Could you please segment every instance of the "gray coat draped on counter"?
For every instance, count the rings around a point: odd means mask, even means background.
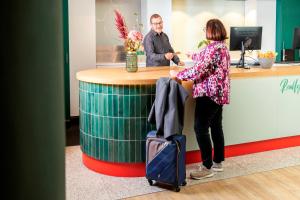
[[[175,134],[182,134],[183,127],[184,123],[184,105],[186,100],[188,96],[188,92],[183,88],[183,86],[178,83],[174,80],[165,77],[159,79],[156,83],[156,96],[149,115],[147,120],[151,123],[156,124],[157,132],[158,135],[162,135],[165,138]]]

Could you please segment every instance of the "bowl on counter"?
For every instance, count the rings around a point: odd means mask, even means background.
[[[275,61],[275,58],[258,58],[259,63],[261,67],[261,68],[266,69],[268,69],[272,67]]]

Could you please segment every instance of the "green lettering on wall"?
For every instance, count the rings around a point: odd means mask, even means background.
[[[300,84],[298,79],[292,80],[287,79],[283,79],[280,83],[280,90],[282,94],[286,92],[289,92],[290,91],[294,93],[295,94],[299,94],[300,90]]]

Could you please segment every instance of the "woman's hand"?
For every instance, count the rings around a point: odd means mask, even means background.
[[[177,72],[174,70],[170,70],[170,72],[169,72],[172,79],[175,79],[178,73],[179,72]]]

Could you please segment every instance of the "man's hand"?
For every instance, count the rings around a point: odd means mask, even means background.
[[[180,61],[179,63],[178,61],[178,66],[184,66],[186,64],[182,61]]]
[[[165,58],[168,60],[170,60],[174,57],[173,53],[169,53],[171,52],[165,54]]]
[[[186,51],[186,56],[190,59],[191,59],[193,52],[189,51],[187,53]]]

